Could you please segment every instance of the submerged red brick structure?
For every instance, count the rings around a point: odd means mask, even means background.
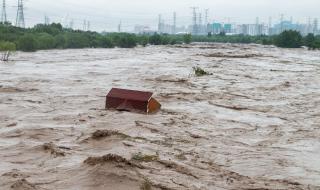
[[[147,92],[131,90],[121,89],[117,88],[113,88],[108,94],[106,97],[106,109],[116,109],[122,111],[138,112],[151,113],[157,112],[161,107],[160,103],[152,97],[153,93],[151,92]]]

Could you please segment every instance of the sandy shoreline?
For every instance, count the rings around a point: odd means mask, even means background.
[[[254,45],[200,44],[189,46],[164,46],[128,49],[97,49],[41,51],[34,53],[17,53],[11,63],[0,63],[0,189],[31,190],[45,189],[104,190],[149,189],[188,189],[192,190],[233,189],[320,189],[320,55],[318,51],[309,51],[301,49],[290,50]],[[112,87],[154,91],[163,108],[158,114],[148,115],[104,110],[105,96]],[[197,78],[192,75],[192,67],[197,65],[214,74]]]

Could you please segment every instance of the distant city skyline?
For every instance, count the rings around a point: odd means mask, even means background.
[[[202,13],[204,18],[204,13],[205,9],[209,9],[208,17],[210,22],[214,20],[221,22],[241,23],[254,24],[257,16],[261,22],[268,23],[268,20],[271,15],[273,24],[279,22],[281,13],[287,21],[292,16],[296,22],[307,23],[309,18],[320,18],[318,9],[320,6],[320,0],[242,0],[236,1],[232,0],[186,0],[182,1],[156,0],[136,0],[132,1],[122,0],[113,1],[95,0],[88,1],[80,0],[57,0],[53,1],[45,0],[27,0],[25,3],[25,14],[26,26],[32,26],[37,23],[45,23],[45,15],[52,22],[59,22],[65,25],[72,23],[74,28],[82,29],[84,20],[90,21],[90,29],[97,31],[118,31],[118,25],[121,20],[121,27],[123,31],[133,31],[134,25],[146,25],[153,29],[157,29],[158,25],[158,15],[161,14],[164,22],[172,24],[173,20],[173,12],[177,12],[177,26],[187,26],[192,24],[192,10],[189,8],[193,6],[199,7],[198,11]],[[7,0],[7,15],[9,21],[15,23],[17,0]]]

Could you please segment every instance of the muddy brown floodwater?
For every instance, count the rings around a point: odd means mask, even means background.
[[[161,190],[179,190],[262,189],[279,190],[320,189],[320,51],[278,49],[272,46],[212,44],[193,44],[195,45],[164,46],[129,49],[96,49],[39,51],[35,53],[18,53],[12,57],[12,62],[0,63],[0,189],[27,190]],[[104,110],[105,96],[112,87],[116,87],[152,91],[163,106],[159,113],[150,115]],[[192,75],[192,66],[198,66],[213,74],[200,77]]]

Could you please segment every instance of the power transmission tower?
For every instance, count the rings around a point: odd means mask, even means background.
[[[45,21],[44,19],[45,23],[43,24],[48,25],[50,24],[50,20],[48,16],[45,16]]]
[[[308,21],[308,30],[307,28],[308,32],[307,30],[308,35],[310,33],[312,33],[311,19],[309,16]]]
[[[67,14],[63,19],[63,21],[62,22],[65,28],[69,28],[69,14]]]
[[[316,18],[314,19],[313,28],[313,34],[316,35],[318,34],[318,19]]]
[[[83,31],[89,31],[90,30],[90,21],[87,21],[87,20],[83,20],[83,25],[82,28],[83,28]],[[72,21],[73,22],[73,21]],[[72,23],[73,24],[73,23]]]
[[[192,34],[193,34],[197,35],[198,33],[197,18],[197,7],[191,7],[192,11],[193,9],[192,24]]]
[[[121,19],[118,25],[118,33],[121,33],[122,22]]]
[[[176,34],[176,26],[177,28],[176,23],[176,12],[174,12],[173,15],[173,32],[171,33]]]
[[[83,22],[83,31],[87,31],[87,21],[85,19]]]
[[[202,19],[202,15],[203,14],[199,13],[199,17],[198,26],[198,31],[201,35],[203,31],[203,29],[202,31],[203,27]]]
[[[25,27],[24,11],[23,1],[24,0],[18,0],[18,6],[16,20],[16,27],[26,28]]]
[[[269,19],[268,28],[268,33],[270,37],[272,34],[272,18],[270,15]]]
[[[209,24],[208,19],[209,9],[205,9],[205,29],[206,31],[204,32],[208,33],[209,32],[208,27]]]
[[[69,28],[72,29],[73,29],[74,24],[74,20],[72,18],[69,24]]]
[[[259,17],[256,17],[256,21],[255,28],[256,32],[255,30],[255,35],[261,35],[259,29]]]
[[[162,16],[163,15],[159,14],[158,27],[158,33],[162,33]]]
[[[284,16],[285,15],[281,14],[280,23],[281,29],[280,27],[280,32],[281,34],[284,30],[284,25],[283,27],[284,22],[283,24],[284,20]]]
[[[3,0],[2,5],[2,12],[1,19],[1,23],[5,24],[7,21],[6,6],[6,0]]]

